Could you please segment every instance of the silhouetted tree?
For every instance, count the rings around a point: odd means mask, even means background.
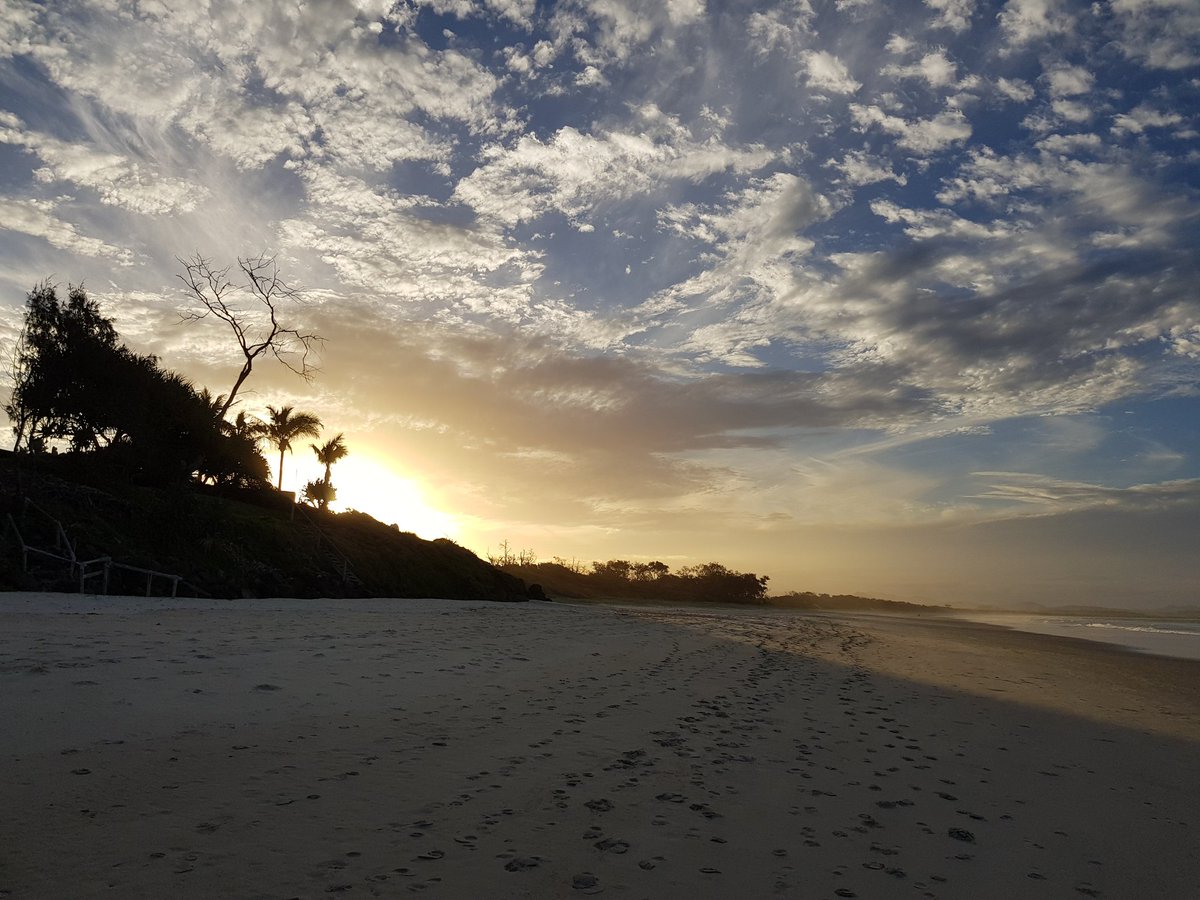
[[[728,569],[719,563],[712,562],[691,567],[686,567],[680,570],[679,577],[690,582],[692,592],[697,600],[713,602],[742,603],[764,603],[766,599],[766,585],[769,580],[768,576],[757,576],[752,573],[739,573]]]
[[[669,567],[660,561],[653,561],[645,563],[635,563],[632,567],[632,576],[634,580],[641,581],[653,581],[661,578],[669,574]]]
[[[324,466],[324,482],[331,483],[331,469],[332,465],[343,459],[350,453],[345,443],[343,433],[340,433],[320,446],[310,444],[319,462]]]
[[[292,442],[302,437],[318,437],[321,425],[320,419],[315,415],[308,413],[296,413],[291,405],[278,408],[268,405],[268,420],[262,424],[261,436],[270,441],[280,452],[279,478],[277,488],[282,491],[282,478],[285,453],[292,449]]]
[[[184,376],[162,369],[156,357],[138,355],[119,343],[116,329],[81,287],[71,287],[66,302],[60,301],[54,287],[44,282],[30,291],[24,325],[13,355],[13,390],[6,408],[14,424],[15,448],[36,451],[57,440],[67,441],[74,452],[99,452],[129,475],[151,482],[179,481],[218,470],[223,478],[250,481],[265,479],[267,469],[253,442],[239,444],[224,435],[215,410],[216,403],[206,390],[198,393]]]
[[[246,280],[244,284],[235,284],[228,278],[232,266],[214,268],[210,260],[198,254],[187,260],[177,259],[185,271],[178,276],[202,307],[184,314],[185,320],[198,321],[212,316],[228,325],[233,333],[244,361],[236,379],[220,410],[221,418],[226,415],[259,358],[268,353],[293,372],[310,382],[316,370],[311,361],[312,354],[323,339],[318,335],[284,323],[280,318],[282,307],[290,303],[304,302],[303,291],[281,280],[275,258],[261,254],[255,257],[238,258],[237,265]],[[244,305],[238,301],[246,296],[250,299]]]
[[[305,485],[305,494],[312,494],[312,498],[317,501],[317,508],[322,510],[329,509],[329,505],[337,498],[337,493],[331,473],[334,463],[343,460],[348,456],[350,451],[342,434],[338,432],[337,437],[327,440],[323,445],[311,444],[312,450],[317,456],[317,461],[325,467],[325,480],[319,483],[325,487],[308,490],[315,482]]]
[[[4,408],[14,425],[14,450],[43,446],[50,440],[65,439],[75,448],[92,448],[111,438],[111,399],[106,386],[110,379],[102,377],[131,355],[117,343],[117,331],[81,286],[70,286],[67,301],[60,301],[55,286],[43,281],[28,294],[25,320],[11,357],[12,392]]]
[[[616,581],[628,581],[633,569],[632,564],[625,560],[611,560],[604,563],[597,562],[593,563],[593,574],[600,578]]]
[[[305,484],[301,494],[303,501],[321,510],[327,509],[328,505],[336,499],[336,489],[328,480],[314,480]]]

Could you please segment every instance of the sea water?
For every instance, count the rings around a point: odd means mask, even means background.
[[[1012,614],[967,615],[970,620],[998,625],[1029,632],[1069,637],[1117,645],[1148,654],[1200,660],[1200,621],[1188,620],[1082,616],[1056,616]]]

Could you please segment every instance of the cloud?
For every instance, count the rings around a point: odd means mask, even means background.
[[[702,137],[651,105],[638,110],[639,128],[626,131],[610,130],[591,135],[566,126],[545,141],[528,134],[509,147],[494,145],[483,152],[483,164],[456,185],[454,196],[482,216],[510,226],[536,219],[552,209],[573,218],[586,216],[602,204],[622,200],[673,180],[699,181],[720,172],[752,172],[770,163],[777,155],[760,145],[731,148],[714,135]]]
[[[405,35],[384,44],[375,25],[385,23],[394,35],[406,28],[404,17],[389,12],[389,4],[355,4],[347,0],[319,0],[302,7],[280,3],[225,5],[208,14],[194,8],[157,9],[115,23],[87,4],[64,6],[46,14],[53,37],[32,54],[58,85],[129,119],[165,132],[175,125],[246,170],[260,167],[284,153],[294,159],[329,151],[352,164],[382,168],[401,158],[433,158],[443,147],[408,118],[416,111],[456,119],[481,132],[503,129],[508,113],[493,108],[489,100],[500,82],[493,75],[453,48],[434,52]]]
[[[758,55],[767,55],[778,48],[790,54],[796,52],[811,35],[811,22],[815,14],[808,0],[797,0],[788,6],[782,6],[763,11],[756,11],[749,16],[746,28]]]
[[[776,298],[791,289],[793,267],[813,248],[813,241],[803,235],[805,230],[830,216],[836,207],[830,199],[814,191],[809,183],[795,175],[780,173],[753,182],[749,187],[727,198],[724,204],[709,207],[690,204],[666,208],[659,216],[663,225],[671,231],[711,246],[715,262],[701,273],[675,285],[650,300],[645,309],[676,309],[688,303],[688,298],[702,297],[708,306],[722,307],[740,297]],[[743,364],[758,365],[745,351],[762,343],[762,322],[750,330],[726,324],[696,322],[687,346],[709,357],[718,357]],[[737,331],[742,335],[732,340],[727,339]]]
[[[808,51],[802,56],[806,67],[808,85],[817,90],[824,90],[839,94],[850,94],[856,92],[862,85],[851,77],[844,63],[831,53],[824,51]]]
[[[1008,0],[997,17],[1002,31],[1008,40],[1010,47],[1016,47],[1066,32],[1071,26],[1071,16],[1066,13],[1060,0]]]
[[[874,125],[887,133],[897,136],[897,145],[918,155],[928,155],[942,150],[954,144],[966,141],[972,135],[972,126],[961,110],[953,109],[943,111],[931,118],[911,120],[888,114],[878,107],[852,103],[849,109],[854,121],[862,130]]]
[[[661,3],[650,0],[571,0],[555,5],[549,28],[554,35],[556,45],[571,47],[577,60],[583,65],[592,65],[603,71],[606,67],[628,63],[637,49],[656,41],[660,47],[671,42],[675,36],[701,21],[705,11],[704,0],[667,0]]]
[[[1126,510],[1157,510],[1178,506],[1192,506],[1200,502],[1200,478],[1116,487],[1086,482],[1064,480],[1037,474],[1006,472],[976,472],[973,476],[990,481],[987,488],[976,495],[980,499],[1023,505],[1033,514],[1060,514],[1108,507]]]
[[[996,89],[1007,98],[1016,102],[1027,102],[1034,98],[1034,91],[1028,83],[1020,79],[1010,79],[1001,77],[996,81]]]
[[[1119,46],[1126,57],[1153,68],[1167,70],[1184,70],[1200,63],[1200,10],[1188,0],[1115,0],[1109,5],[1120,24],[1122,36]]]
[[[61,204],[60,200],[37,200],[0,197],[0,228],[43,239],[56,248],[92,257],[99,257],[112,259],[121,265],[131,265],[134,256],[130,250],[113,245],[101,239],[82,234],[76,226],[54,214]]]
[[[1090,92],[1093,87],[1095,79],[1091,73],[1082,67],[1078,66],[1064,66],[1051,69],[1045,73],[1045,77],[1049,84],[1049,91],[1051,96],[1056,98],[1073,96]]]
[[[536,255],[512,246],[500,234],[485,227],[469,227],[434,221],[418,199],[404,198],[371,187],[365,182],[309,163],[295,167],[307,188],[308,214],[281,222],[280,232],[288,247],[299,253],[317,253],[349,285],[403,301],[487,311],[501,318],[520,318],[529,303],[530,284],[541,271]]]
[[[872,156],[864,151],[848,151],[841,160],[830,160],[826,165],[839,171],[847,183],[853,186],[861,186],[886,181],[893,181],[903,186],[908,182],[905,175],[896,173],[884,158]]]
[[[1183,117],[1177,113],[1159,111],[1145,104],[1141,104],[1126,113],[1120,114],[1114,117],[1112,129],[1113,134],[1141,134],[1151,128],[1163,128],[1183,123]]]
[[[924,0],[925,5],[935,12],[933,23],[934,27],[945,28],[955,32],[962,32],[969,29],[971,20],[975,10],[975,0]]]
[[[153,163],[147,164],[118,153],[77,142],[73,143],[28,130],[16,116],[0,111],[0,142],[21,147],[36,155],[44,165],[33,173],[36,180],[44,183],[63,181],[94,190],[102,203],[121,207],[136,213],[156,215],[191,211],[209,195],[206,187],[164,174]]]
[[[893,65],[884,67],[880,73],[895,78],[916,78],[924,80],[932,88],[953,87],[957,80],[957,65],[947,57],[944,50],[939,49],[926,54],[918,61],[909,65]]]

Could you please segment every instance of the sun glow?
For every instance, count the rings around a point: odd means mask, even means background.
[[[330,507],[337,512],[354,509],[364,512],[387,524],[396,523],[401,530],[413,532],[426,539],[444,537],[455,539],[459,524],[455,517],[438,509],[427,500],[425,490],[417,482],[397,475],[384,464],[363,454],[355,454],[352,449],[351,455],[334,465],[332,481],[337,490],[337,499]]]

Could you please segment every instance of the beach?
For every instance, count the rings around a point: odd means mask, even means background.
[[[838,616],[784,611],[401,600],[184,600],[0,594],[0,809],[0,898],[311,897],[564,898],[593,895],[638,898],[1197,898],[1200,886],[1200,663],[937,617]]]

